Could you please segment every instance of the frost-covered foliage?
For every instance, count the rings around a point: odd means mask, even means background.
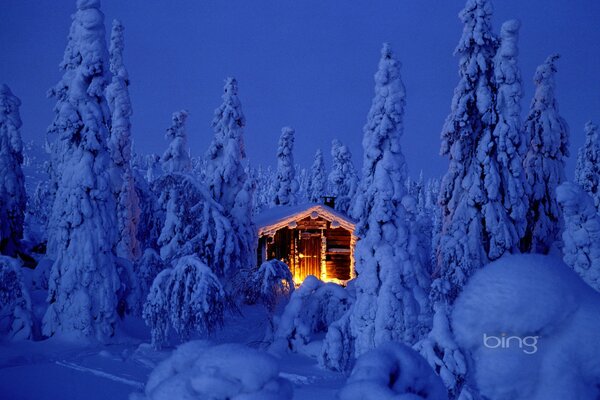
[[[449,283],[447,296],[452,302],[472,272],[485,264],[491,259],[495,259],[514,246],[514,230],[508,222],[508,217],[502,203],[503,188],[499,172],[497,143],[492,135],[497,122],[493,59],[499,43],[491,28],[492,7],[490,0],[469,0],[459,16],[464,24],[463,33],[455,52],[459,57],[459,70],[460,80],[455,90],[450,113],[445,122],[442,132],[441,154],[449,156],[450,162],[448,170],[442,180],[439,201],[442,208],[442,233],[438,250],[437,274]]]
[[[121,257],[133,262],[141,255],[140,245],[137,239],[137,233],[140,215],[139,199],[135,187],[133,175],[131,169],[131,127],[130,118],[132,114],[132,110],[128,87],[129,83],[128,73],[123,63],[124,40],[123,33],[124,28],[118,20],[114,20],[111,33],[110,44],[110,69],[113,75],[111,83],[106,87],[106,96],[111,112],[110,134],[108,144],[112,160],[111,177],[117,205],[118,241],[116,247],[116,254]]]
[[[201,399],[222,400],[291,400],[293,396],[293,389],[290,382],[279,376],[279,366],[277,360],[269,354],[238,344],[229,344],[213,345],[204,341],[191,341],[178,347],[169,358],[159,364],[152,372],[145,387],[145,396],[133,394],[132,399],[139,400]]]
[[[263,262],[260,266],[252,275],[247,293],[248,301],[252,304],[258,302],[263,303],[271,313],[274,311],[278,303],[283,299],[289,299],[295,289],[293,278],[288,266],[284,262],[275,259]]]
[[[307,193],[309,202],[314,203],[322,203],[323,199],[322,198],[325,194],[326,178],[325,171],[325,167],[323,155],[322,151],[318,149],[315,154],[313,163],[311,167],[311,171],[308,185],[307,189]]]
[[[227,78],[225,84],[222,105],[215,110],[212,125],[215,135],[206,156],[206,183],[214,199],[221,204],[226,215],[231,218],[232,233],[236,235],[237,253],[236,264],[232,269],[245,270],[255,266],[256,260],[255,252],[257,239],[256,229],[252,220],[253,204],[253,195],[257,184],[246,172],[246,158],[244,144],[243,131],[245,120],[238,95],[237,81],[233,78]]]
[[[297,202],[297,194],[299,187],[298,181],[296,179],[296,175],[293,154],[294,138],[295,130],[290,127],[284,127],[280,136],[277,154],[277,169],[274,186],[274,197],[272,201],[272,205],[295,205]]]
[[[0,254],[14,256],[20,246],[20,241],[23,237],[23,230],[26,201],[26,193],[22,168],[23,160],[23,144],[21,139],[20,130],[22,124],[19,113],[20,101],[11,91],[7,85],[3,84],[0,87]]]
[[[32,339],[32,334],[33,318],[29,293],[23,282],[21,270],[22,266],[18,260],[0,255],[0,335],[9,337],[13,339]]]
[[[113,335],[116,322],[117,292],[120,284],[113,254],[116,237],[116,209],[109,176],[110,156],[107,146],[108,134],[108,108],[104,97],[107,48],[105,40],[104,17],[100,9],[98,0],[78,0],[78,11],[73,16],[68,42],[61,68],[64,72],[63,78],[49,93],[57,99],[55,110],[56,116],[48,131],[54,138],[52,167],[56,172],[56,193],[50,221],[49,246],[50,253],[55,260],[49,282],[48,309],[44,317],[43,332],[47,336],[58,334],[93,337],[103,341]]]
[[[597,399],[600,395],[600,344],[596,338],[600,327],[600,295],[588,286],[556,256],[527,255],[504,257],[480,270],[473,276],[456,302],[452,318],[452,324],[458,344],[470,354],[473,361],[473,377],[482,396],[489,399],[539,400],[544,399]]]
[[[142,299],[146,299],[155,278],[165,267],[164,261],[160,257],[158,253],[153,249],[147,247],[142,256],[138,261],[136,267],[136,274],[139,280],[139,284],[141,296]]]
[[[160,167],[160,163],[161,157],[156,154],[147,155],[147,159],[146,161],[147,165],[145,177],[146,181],[150,184],[154,182],[162,173],[162,169]]]
[[[538,67],[534,76],[536,90],[528,117],[524,124],[524,128],[529,144],[528,151],[524,159],[524,163],[529,201],[529,210],[527,214],[527,229],[521,247],[524,252],[543,253],[548,253],[553,243],[558,240],[561,228],[561,216],[555,193],[557,188],[565,179],[565,159],[569,155],[568,146],[568,126],[566,122],[559,114],[557,101],[555,99],[555,85],[554,76],[557,71],[555,64],[559,57],[555,54],[547,58],[546,62]]]
[[[224,293],[223,288],[218,278],[205,263],[195,256],[186,256],[174,261],[174,268],[166,269],[159,273],[150,289],[143,311],[144,320],[151,330],[153,346],[159,348],[168,341],[169,326],[183,342],[193,334],[206,335],[212,332],[222,325],[224,308]]]
[[[332,169],[328,177],[329,195],[335,196],[335,209],[345,214],[349,214],[351,210],[351,206],[358,186],[358,176],[352,160],[352,155],[348,147],[336,139],[332,141],[331,155],[332,157]]]
[[[578,184],[593,198],[596,209],[600,212],[600,141],[598,133],[598,126],[590,121],[585,126],[586,139],[584,147],[579,149],[575,174],[575,182]]]
[[[196,255],[220,277],[230,276],[236,272],[234,268],[238,256],[236,252],[236,233],[232,231],[230,220],[224,215],[222,207],[213,200],[207,189],[195,181],[191,175],[167,174],[156,180],[154,184],[155,191],[160,193],[159,204],[165,214],[165,220],[158,241],[161,257],[168,263],[175,259],[188,255]]]
[[[351,330],[350,321],[352,311],[351,307],[344,315],[329,325],[319,356],[319,363],[322,367],[341,372],[349,372],[354,364],[355,360],[354,338]]]
[[[255,175],[256,187],[254,194],[253,207],[254,205],[253,215],[257,215],[266,208],[272,205],[274,197],[274,191],[275,174],[270,165],[265,168],[261,165],[259,165],[254,174]]]
[[[358,356],[387,341],[401,341],[414,344],[422,330],[420,314],[429,311],[420,307],[419,299],[427,299],[428,280],[423,288],[421,278],[427,272],[412,252],[410,226],[407,222],[407,213],[402,202],[405,192],[406,165],[401,149],[400,139],[403,133],[403,119],[405,100],[405,89],[400,76],[400,64],[395,59],[389,46],[384,43],[378,70],[375,76],[375,94],[364,130],[363,146],[364,152],[363,175],[353,214],[358,220],[356,234],[361,238],[356,245],[356,301],[353,307],[350,323],[355,342],[355,355]]]
[[[439,400],[447,399],[446,389],[440,379],[422,357],[412,349],[403,344],[391,342],[383,345],[359,357],[346,384],[338,394],[339,400],[389,400],[406,399],[416,400],[420,399]]]
[[[334,283],[325,283],[312,276],[308,276],[299,288],[294,291],[279,321],[274,337],[276,343],[285,343],[288,349],[296,350],[310,342],[315,334],[324,333],[333,322],[341,318],[351,305],[353,300],[346,289]]]
[[[562,234],[563,244],[563,260],[587,283],[596,290],[600,292],[600,216],[596,211],[593,198],[579,186],[573,183],[565,182],[557,188],[557,201],[561,207],[564,219],[564,230]]]
[[[439,302],[434,304],[434,312],[432,328],[428,336],[415,344],[414,349],[422,355],[441,378],[448,391],[451,398],[459,398],[461,394],[467,397],[470,391],[469,388],[464,386],[466,380],[467,370],[467,361],[461,350],[457,344],[450,326],[449,306],[443,302]]]
[[[172,125],[166,130],[165,138],[171,141],[161,160],[163,170],[167,173],[185,173],[191,171],[191,163],[188,146],[187,145],[187,136],[185,124],[189,113],[185,110],[172,113]]]
[[[156,192],[152,190],[153,185],[148,183],[142,174],[145,172],[134,168],[132,171],[134,174],[134,184],[139,202],[140,208],[140,212],[137,233],[137,238],[141,248],[145,249],[149,248],[156,249],[160,249],[157,243],[164,221],[164,213],[159,204],[158,199],[160,192]]]

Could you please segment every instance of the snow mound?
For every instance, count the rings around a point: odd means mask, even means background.
[[[137,399],[158,400],[185,399],[238,400],[284,400],[293,398],[293,390],[290,383],[279,376],[279,367],[275,357],[238,344],[225,344],[214,346],[205,341],[192,341],[179,346],[170,357],[158,365],[151,374],[145,388],[145,397],[137,395]]]
[[[347,290],[341,286],[333,283],[325,283],[313,276],[308,276],[298,289],[294,291],[279,321],[275,335],[275,344],[284,342],[290,350],[295,350],[309,343],[317,333],[325,333],[330,325],[342,317],[349,308],[353,301]]]
[[[446,390],[441,380],[434,372],[423,357],[410,348],[403,344],[390,342],[362,355],[358,360],[346,385],[340,392],[338,396],[340,400],[408,400],[427,399],[436,400],[447,399]]]
[[[293,278],[288,266],[284,263],[276,259],[272,259],[264,262],[260,266],[252,275],[247,295],[249,304],[254,304],[258,302],[263,303],[269,311],[273,312],[279,302],[284,299],[289,299],[295,288]]]
[[[452,324],[458,344],[471,354],[474,364],[474,377],[482,395],[492,399],[531,400],[557,398],[597,399],[600,395],[600,345],[596,337],[600,327],[600,295],[588,286],[559,259],[553,256],[531,255],[506,256],[477,272],[467,285],[455,304]]]

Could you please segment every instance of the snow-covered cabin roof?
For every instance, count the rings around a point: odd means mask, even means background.
[[[273,235],[276,231],[285,227],[289,227],[298,221],[310,217],[314,219],[318,218],[322,218],[335,225],[331,227],[340,227],[353,233],[356,222],[350,218],[338,212],[326,205],[309,203],[292,206],[279,206],[263,211],[255,217],[255,223],[258,229],[259,236],[264,235]]]

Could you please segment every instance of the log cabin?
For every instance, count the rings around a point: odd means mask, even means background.
[[[355,221],[324,204],[305,204],[294,206],[281,206],[266,210],[257,216],[255,220],[258,231],[258,246],[257,257],[258,265],[265,261],[275,258],[285,262],[289,267],[294,279],[295,284],[299,284],[309,275],[313,275],[324,281],[343,283],[355,277],[354,264],[354,249],[357,238],[354,234]]]

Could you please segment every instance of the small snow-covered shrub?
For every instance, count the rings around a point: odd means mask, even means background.
[[[350,329],[350,318],[351,312],[349,311],[339,319],[331,324],[328,329],[324,340],[319,358],[319,363],[322,367],[342,372],[349,371],[354,362],[354,341]]]
[[[15,339],[31,339],[33,322],[32,318],[31,303],[29,293],[23,282],[20,262],[15,259],[3,256],[0,256],[0,335],[9,337]]]
[[[470,280],[457,300],[452,315],[452,325],[458,345],[471,355],[473,376],[482,395],[490,399],[532,400],[551,399],[600,399],[600,344],[596,338],[600,328],[600,295],[586,284],[556,256],[516,255],[502,258],[477,272]]]
[[[275,358],[269,354],[238,344],[225,344],[214,346],[204,341],[192,341],[179,346],[170,357],[158,365],[151,374],[145,388],[145,396],[137,396],[137,399],[154,400],[192,399],[231,400],[287,400],[293,398],[293,390],[290,383],[279,376],[279,367]]]
[[[159,349],[167,340],[169,327],[173,329],[182,340],[189,338],[192,333],[207,334],[213,331],[223,323],[224,298],[224,291],[216,275],[199,259],[195,256],[186,256],[177,260],[174,268],[165,270],[158,274],[151,288],[143,310],[143,316],[147,325],[151,328],[152,340],[153,345]]]
[[[421,399],[438,400],[447,399],[446,389],[440,379],[421,356],[415,351],[403,344],[390,342],[360,356],[345,386],[338,395],[339,400],[416,400]]]
[[[284,263],[276,259],[272,259],[264,262],[253,274],[247,296],[250,304],[260,302],[264,304],[270,312],[273,312],[280,300],[285,299],[289,299],[294,291],[294,285],[293,278],[288,266]]]
[[[326,332],[329,326],[335,321],[341,318],[351,305],[353,300],[342,286],[332,283],[325,283],[312,276],[308,276],[297,290],[292,294],[290,301],[286,307],[277,327],[275,334],[275,341],[285,341],[289,349],[295,349],[310,342],[314,334]]]

